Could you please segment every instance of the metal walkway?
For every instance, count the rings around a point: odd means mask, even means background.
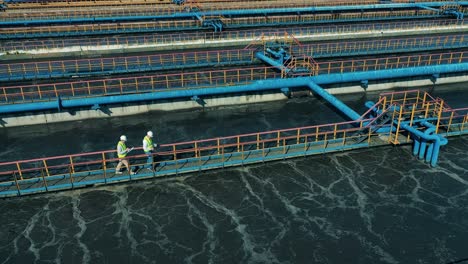
[[[254,49],[248,49],[228,50],[163,54],[142,56],[117,57],[90,59],[32,62],[0,64],[0,81],[10,81],[73,77],[93,76],[113,74],[130,73],[164,70],[185,69],[197,67],[249,65],[255,62]],[[446,36],[438,36],[396,39],[372,40],[362,41],[317,43],[298,46],[292,46],[291,54],[304,54],[316,58],[391,53],[464,48],[468,47],[468,40],[467,35],[450,35]]]
[[[11,105],[18,105],[29,102],[51,102],[55,108],[60,108],[60,100],[67,99],[89,98],[114,95],[139,94],[168,91],[184,91],[218,87],[253,84],[258,81],[270,79],[278,79],[287,77],[275,67],[257,67],[251,68],[216,70],[197,72],[189,72],[170,74],[161,74],[145,76],[95,80],[59,83],[0,87],[0,112],[5,111]],[[299,75],[301,76],[324,75],[348,73],[355,73],[382,70],[392,70],[435,65],[455,65],[468,62],[468,52],[449,52],[444,53],[375,58],[370,59],[338,60],[327,62],[321,62],[313,65],[314,71]]]
[[[170,20],[168,21],[132,22],[112,23],[83,24],[69,25],[62,25],[42,27],[38,26],[18,27],[6,27],[0,28],[0,39],[13,39],[34,38],[57,37],[86,36],[126,33],[146,33],[203,30],[207,28],[205,24],[195,20]],[[354,23],[374,21],[379,22],[386,20],[435,19],[440,19],[447,18],[447,15],[443,15],[436,13],[432,14],[431,11],[414,13],[412,10],[407,12],[393,13],[377,12],[379,13],[362,14],[358,13],[338,16],[332,15],[310,15],[278,17],[256,18],[237,18],[225,19],[219,18],[222,24],[222,28],[232,29],[258,27],[289,26],[297,26],[330,23],[328,24],[349,22]],[[215,30],[216,33],[222,30]]]
[[[115,175],[115,166],[117,162],[114,150],[0,163],[0,197],[9,197],[109,184],[174,175],[185,173],[265,162],[345,150],[392,144],[407,144],[414,141],[414,154],[421,156],[421,152],[433,154],[432,150],[426,150],[426,143],[428,148],[433,148],[433,143],[421,142],[402,128],[404,123],[409,124],[408,128],[417,128],[419,124],[426,123],[437,128],[434,133],[441,137],[468,134],[468,108],[452,109],[446,105],[442,99],[432,97],[425,92],[413,91],[382,94],[379,101],[373,105],[356,121],[263,132],[171,144],[162,144],[157,152],[157,160],[153,165],[155,172],[142,170],[136,175]],[[146,156],[142,153],[129,157],[133,166],[140,167],[145,165]],[[428,161],[427,154],[421,159]]]
[[[254,50],[239,50],[232,50],[208,51],[175,53],[140,56],[118,57],[88,59],[34,62],[3,64],[0,65],[0,81],[11,81],[41,79],[49,79],[69,77],[78,77],[102,75],[117,74],[123,74],[156,71],[210,67],[245,65],[251,65],[254,61]]]
[[[464,20],[426,20],[424,21],[413,21],[386,23],[373,23],[341,25],[320,25],[312,27],[296,27],[283,30],[258,30],[226,31],[218,33],[194,32],[189,33],[163,34],[145,34],[137,36],[128,36],[122,35],[109,37],[107,36],[87,38],[71,39],[70,38],[41,40],[4,41],[0,47],[0,54],[12,54],[29,52],[36,53],[43,53],[52,52],[55,50],[66,50],[67,52],[71,49],[81,50],[90,48],[95,49],[110,49],[140,47],[165,47],[177,45],[191,46],[202,43],[205,45],[212,45],[227,42],[248,43],[263,36],[269,36],[282,35],[286,32],[300,39],[327,34],[373,33],[415,30],[422,30],[455,29],[462,30],[465,26]],[[137,31],[142,29],[131,29]]]

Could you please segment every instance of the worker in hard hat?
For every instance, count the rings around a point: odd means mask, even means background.
[[[143,150],[147,157],[147,162],[145,167],[150,170],[152,171],[154,169],[153,166],[154,148],[158,147],[157,146],[157,144],[153,143],[153,137],[154,135],[152,131],[148,131],[146,135],[143,139]]]
[[[122,164],[126,167],[129,172],[130,176],[131,175],[137,174],[135,172],[131,171],[131,168],[128,160],[126,157],[129,152],[133,150],[133,146],[132,148],[127,148],[126,145],[127,137],[123,134],[120,138],[120,140],[117,145],[117,153],[119,160],[119,162],[116,168],[115,174],[122,174],[122,172],[120,171]]]

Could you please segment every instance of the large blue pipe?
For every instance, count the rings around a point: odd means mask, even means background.
[[[61,106],[65,108],[70,107],[89,107],[95,105],[115,104],[177,98],[189,98],[193,96],[204,96],[224,94],[250,92],[280,89],[286,87],[308,87],[309,83],[315,83],[318,85],[325,85],[337,83],[345,83],[360,82],[363,80],[375,80],[400,78],[422,76],[431,76],[434,74],[441,74],[463,72],[468,72],[468,63],[458,63],[460,64],[438,65],[375,71],[357,72],[338,74],[321,75],[317,76],[279,79],[273,79],[259,80],[247,85],[229,86],[206,88],[197,88],[166,91],[162,90],[157,92],[149,93],[118,95],[76,99],[63,99]],[[0,105],[0,114],[57,109],[59,105],[57,102],[37,102],[33,103],[21,103],[4,105]]]
[[[345,104],[340,100],[335,97],[326,91],[321,87],[313,82],[312,82],[307,85],[312,89],[313,93],[314,92],[321,96],[324,99],[334,106],[344,114],[350,118],[352,120],[358,120],[360,117],[360,115]]]

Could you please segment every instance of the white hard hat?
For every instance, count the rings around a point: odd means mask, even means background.
[[[147,134],[147,136],[152,137],[153,137],[153,132],[152,131],[148,131]]]
[[[121,135],[123,136],[120,136],[120,140],[123,141],[127,141],[127,137],[125,135]]]

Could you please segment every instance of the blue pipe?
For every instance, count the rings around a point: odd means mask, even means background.
[[[433,8],[423,5],[420,4],[416,6],[419,7],[419,8],[428,10],[437,12],[441,11],[439,9]]]
[[[306,87],[312,82],[318,85],[324,85],[336,83],[346,83],[359,82],[362,80],[372,80],[389,79],[420,76],[430,76],[435,73],[443,74],[447,73],[468,72],[468,62],[458,64],[440,65],[373,71],[323,75],[308,77],[258,80],[250,84],[234,86],[226,86],[220,87],[184,89],[167,91],[161,90],[157,92],[136,94],[114,95],[88,98],[72,99],[62,99],[62,105],[64,108],[71,107],[84,107],[96,105],[137,102],[163,99],[184,98],[190,98],[195,95],[202,96],[236,93],[253,92],[259,91],[280,89],[286,87],[292,88],[297,87]],[[48,102],[21,103],[0,105],[0,114],[57,109],[58,102]]]
[[[431,164],[432,166],[432,161],[434,158],[437,163],[438,155],[440,150],[440,146],[446,145],[448,143],[448,139],[440,135],[436,134],[434,135],[440,138],[440,145],[437,149],[436,146],[429,146],[428,152],[426,156],[426,160],[428,163],[430,159],[431,160]],[[422,120],[421,125],[425,126],[429,128],[428,130],[431,129],[435,132],[436,130],[436,126],[431,123],[430,123],[427,121],[423,121]]]
[[[431,143],[428,148],[425,159],[426,164],[427,163],[429,163],[432,157],[434,148],[434,143]]]
[[[420,145],[420,138],[414,135],[413,136],[413,140],[414,144],[413,149],[413,155],[416,156],[417,156],[419,151]]]
[[[309,88],[314,92],[318,94],[324,99],[334,106],[344,114],[352,120],[358,120],[360,117],[360,115],[345,104],[340,100],[335,97],[326,91],[321,87],[314,83],[312,82],[308,84]]]
[[[423,159],[426,153],[426,148],[428,143],[426,139],[423,138],[421,141],[419,153],[418,157],[419,159]],[[434,134],[435,130],[435,128],[429,128],[424,131],[424,135],[430,135]],[[429,143],[429,145],[432,145],[434,143]]]
[[[421,140],[432,141],[434,145],[431,160],[431,166],[434,167],[437,165],[437,161],[440,148],[442,145],[446,145],[448,142],[448,140],[436,134],[428,135],[422,132],[407,124],[401,122],[400,126],[404,129],[413,134],[421,138]]]
[[[274,67],[280,70],[281,71],[285,70],[284,71],[288,72],[291,70],[289,69],[281,63],[267,56],[262,52],[256,52],[255,55],[256,58],[261,60]]]

